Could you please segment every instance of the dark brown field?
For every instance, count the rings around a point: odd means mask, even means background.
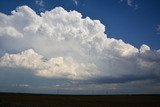
[[[38,94],[24,94],[6,93],[0,93],[0,107],[160,107],[160,96],[158,95],[107,95],[109,96],[105,95],[56,95]]]

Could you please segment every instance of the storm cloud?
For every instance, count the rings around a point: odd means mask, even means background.
[[[152,83],[159,83],[160,71],[160,51],[150,49],[150,47],[144,44],[139,49],[135,47],[128,43],[126,43],[122,40],[118,40],[113,38],[108,38],[105,33],[105,26],[98,20],[93,20],[88,17],[82,18],[81,12],[73,11],[66,11],[61,7],[57,7],[50,11],[46,11],[39,15],[28,6],[21,6],[11,12],[11,15],[0,13],[0,75],[1,75],[0,79],[4,81],[9,81],[14,75],[10,75],[6,78],[2,77],[11,74],[15,74],[16,82],[12,81],[8,82],[8,84],[18,84],[20,80],[24,80],[17,75],[24,75],[21,77],[26,77],[25,81],[22,82],[20,86],[28,87],[28,81],[29,77],[36,78],[40,80],[48,81],[52,81],[54,83],[53,86],[59,86],[64,87],[68,83],[73,86],[89,84],[93,85],[101,85],[102,83],[103,88],[107,88],[105,84],[119,84],[137,81],[152,81]],[[64,81],[59,83],[58,80]],[[40,84],[37,80],[35,83]],[[33,83],[29,83],[33,85]]]

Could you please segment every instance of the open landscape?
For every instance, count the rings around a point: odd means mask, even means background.
[[[60,95],[42,94],[32,94],[14,93],[0,93],[0,107],[160,107],[160,96],[158,95]]]
[[[0,0],[0,107],[160,107],[160,0]]]

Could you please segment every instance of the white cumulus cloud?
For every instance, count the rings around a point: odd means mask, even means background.
[[[144,44],[140,47],[140,53],[145,53],[146,51],[150,51],[150,47]]]
[[[17,37],[22,37],[23,35],[17,31],[17,30],[12,27],[1,27],[0,30],[1,34],[0,32],[0,36],[4,36]]]
[[[142,80],[147,78],[151,79],[155,79],[160,77],[160,51],[152,51],[148,45],[142,45],[140,49],[139,49],[121,40],[117,40],[113,38],[108,38],[105,33],[105,26],[98,20],[93,20],[88,17],[82,19],[82,15],[76,11],[72,11],[68,12],[61,7],[57,7],[51,11],[47,11],[38,15],[30,8],[27,6],[22,6],[14,10],[11,15],[0,13],[0,51],[1,53],[4,49],[6,53],[3,52],[0,59],[0,68],[1,70],[0,75],[6,72],[12,72],[11,69],[15,70],[21,68],[28,69],[21,72],[30,72],[33,77],[51,78],[52,79],[56,78],[60,78],[72,80],[84,80],[93,81],[96,83],[105,83],[112,82],[114,78],[119,81],[128,82],[126,81]]]
[[[56,77],[63,77],[71,79],[80,79],[87,76],[91,76],[91,72],[94,72],[92,71],[91,70],[89,74],[89,71],[90,67],[91,69],[95,68],[95,65],[93,64],[84,64],[82,63],[78,64],[75,62],[74,62],[72,58],[66,58],[60,57],[52,58],[48,60],[43,57],[44,56],[39,55],[31,49],[30,49],[28,50],[27,50],[17,54],[6,54],[1,58],[0,65],[2,67],[9,67],[13,68],[20,67],[31,69],[34,71],[33,74],[34,75],[45,77],[53,78]]]

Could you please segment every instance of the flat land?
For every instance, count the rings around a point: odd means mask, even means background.
[[[11,93],[0,93],[0,107],[160,107],[160,95],[59,95],[41,94],[29,94]]]

